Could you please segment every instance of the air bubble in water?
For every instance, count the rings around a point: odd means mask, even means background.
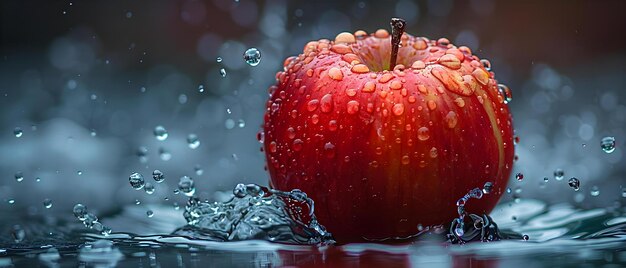
[[[23,178],[23,173],[21,172],[17,172],[14,176],[17,182],[19,182],[23,181],[24,177]]]
[[[239,119],[238,122],[238,127],[240,128],[244,128],[245,126],[245,121],[243,119]]]
[[[201,93],[204,92],[204,87],[201,83],[198,87],[198,91]]]
[[[155,188],[154,185],[148,182],[146,182],[144,188],[144,190],[146,193],[151,195],[152,194],[155,192]]]
[[[568,184],[568,185],[576,191],[578,191],[580,188],[580,183],[579,179],[573,177],[569,179]]]
[[[15,200],[13,199],[9,199],[8,202],[10,204],[14,204],[15,202]]]
[[[180,209],[180,205],[176,202],[175,203],[174,201],[173,206],[175,210],[179,210]]]
[[[491,192],[493,188],[493,183],[491,182],[486,182],[484,185],[483,189],[482,190],[484,194],[488,194],[491,193]]]
[[[148,210],[147,212],[146,210],[146,215],[150,218],[154,216],[154,212],[152,210]]]
[[[260,62],[261,58],[261,54],[260,51],[255,48],[248,48],[250,49],[246,50],[243,56],[244,59],[247,64],[254,67],[255,66],[257,66]]]
[[[23,134],[23,130],[21,128],[17,127],[16,127],[13,132],[13,135],[14,133],[15,137],[20,138]]]
[[[166,140],[168,137],[168,133],[166,129],[163,126],[159,125],[155,127],[154,132],[153,132],[155,137],[160,141]]]
[[[501,95],[502,95],[504,103],[507,104],[511,102],[512,100],[512,93],[510,89],[506,85],[502,84],[498,84],[498,90],[500,94]]]
[[[140,174],[136,172],[134,173],[132,173],[129,177],[129,182],[132,187],[136,190],[139,190],[143,188],[145,184],[145,182],[144,177]]]
[[[560,181],[561,180],[564,178],[564,171],[561,169],[556,169],[554,172],[554,177],[555,179]]]
[[[87,208],[83,205],[79,203],[73,207],[73,213],[75,217],[82,221],[83,220],[84,220],[87,213]]]
[[[529,236],[525,234],[525,235],[522,236],[522,238],[524,241],[528,241],[529,240]]]
[[[52,205],[52,200],[48,198],[46,198],[45,200],[44,198],[43,204],[45,208],[49,209],[51,208],[53,204]]]
[[[596,197],[594,196],[599,196],[600,192],[599,188],[596,186],[594,186],[591,188],[590,195]]]
[[[622,189],[622,197],[625,198],[626,198],[626,188]]]
[[[188,147],[192,149],[195,149],[199,147],[200,143],[200,142],[197,135],[195,134],[189,134],[187,138]]]
[[[179,179],[178,188],[181,192],[188,196],[193,196],[195,192],[195,188],[193,179],[188,176],[184,176]]]
[[[601,147],[604,152],[608,153],[612,153],[615,149],[615,139],[614,137],[606,136],[608,137],[604,137],[601,141]]]
[[[152,174],[153,179],[158,183],[159,183],[163,182],[165,178],[163,172],[160,171],[155,169]]]
[[[217,57],[216,60],[217,63],[221,63],[223,60],[221,57]]]
[[[79,176],[83,174],[83,172],[79,170],[78,172],[77,170],[77,175],[79,175]]]
[[[220,69],[220,74],[222,77],[226,77],[227,74],[225,69],[223,68]]]
[[[516,179],[519,181],[522,181],[524,177],[525,176],[521,173],[517,173],[516,175]]]
[[[549,178],[548,177],[544,177],[543,180],[544,182],[548,182],[549,180]]]

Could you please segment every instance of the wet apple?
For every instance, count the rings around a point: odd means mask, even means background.
[[[276,84],[270,88],[261,138],[273,187],[280,190],[302,189],[315,201],[315,212],[320,222],[341,242],[403,237],[417,233],[419,226],[446,224],[457,216],[456,201],[470,190],[490,182],[494,183],[491,193],[465,207],[468,213],[488,213],[493,209],[506,186],[511,170],[514,154],[512,118],[507,104],[511,97],[509,89],[496,81],[487,61],[477,57],[465,46],[456,47],[445,38],[434,40],[402,33],[404,21],[392,19],[392,34],[382,29],[368,35],[363,31],[339,34],[333,41],[324,39],[307,43],[302,54],[285,60],[283,71],[276,73]]]

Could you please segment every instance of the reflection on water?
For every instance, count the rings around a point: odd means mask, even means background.
[[[294,233],[294,228],[285,228],[289,223],[272,217],[258,218],[262,211],[272,216],[290,212],[283,206],[290,200],[275,194],[268,193],[266,188],[251,188],[244,185],[238,188],[252,191],[258,195],[243,194],[223,203],[200,202],[192,198],[185,212],[189,225],[177,228],[186,224],[180,211],[170,206],[149,206],[158,217],[148,218],[143,207],[128,206],[115,215],[103,218],[102,222],[114,230],[123,230],[128,232],[115,232],[106,236],[94,232],[84,233],[85,228],[73,222],[46,223],[44,218],[35,223],[24,224],[20,227],[25,233],[19,244],[5,236],[0,241],[0,266],[32,266],[40,264],[50,267],[83,264],[105,267],[118,265],[134,267],[144,265],[167,267],[204,267],[208,262],[215,266],[271,266],[294,265],[300,266],[337,265],[378,265],[386,267],[425,265],[438,267],[479,265],[488,266],[577,265],[584,263],[595,265],[611,263],[621,265],[626,264],[626,212],[619,206],[601,209],[581,210],[567,204],[547,205],[540,201],[529,199],[500,204],[490,216],[504,234],[521,234],[528,237],[527,241],[517,235],[499,241],[452,244],[447,240],[446,233],[437,228],[429,229],[410,241],[392,244],[376,243],[296,245],[311,243],[302,233]],[[231,206],[250,214],[242,218],[229,215],[223,206]],[[231,233],[215,233],[210,228],[219,222],[217,214]],[[232,225],[233,219],[253,225],[239,226]],[[3,231],[11,230],[12,226],[3,226]],[[201,210],[198,214],[191,215],[193,209]]]

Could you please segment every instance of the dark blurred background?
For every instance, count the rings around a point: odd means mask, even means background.
[[[522,139],[516,150],[519,157],[513,172],[526,175],[522,182],[511,180],[512,193],[504,197],[536,198],[552,202],[567,202],[584,207],[607,206],[623,200],[626,183],[622,144],[625,139],[626,27],[623,17],[626,1],[504,1],[482,0],[459,1],[441,0],[419,1],[262,1],[240,0],[172,1],[159,0],[141,1],[41,1],[0,1],[0,211],[27,211],[32,214],[47,213],[69,213],[74,203],[81,202],[101,212],[134,203],[136,199],[145,203],[183,203],[185,198],[172,194],[181,175],[194,177],[200,198],[213,199],[215,191],[231,189],[238,182],[266,184],[268,178],[256,134],[261,126],[267,91],[286,56],[297,55],[308,40],[333,37],[339,32],[388,28],[390,17],[398,16],[407,20],[410,34],[432,38],[446,37],[458,45],[467,45],[478,55],[491,61],[497,79],[513,90],[512,108],[516,132]],[[154,184],[149,174],[155,169],[163,170],[166,179],[152,195],[132,190],[127,177],[136,170]],[[248,66],[241,57],[249,47],[257,47],[262,53],[261,63],[255,67]],[[618,147],[612,154],[603,153],[599,145],[603,136],[616,136]],[[165,126],[169,135],[163,142],[155,138],[153,131],[157,125]],[[581,191],[575,192],[566,185],[570,176],[581,179]],[[192,133],[198,136],[200,144],[195,150],[187,145],[187,136]],[[565,179],[557,182],[552,175],[557,167],[565,170]],[[46,198],[52,199],[53,207],[46,210],[41,202]],[[25,179],[19,182],[15,177],[19,172]]]

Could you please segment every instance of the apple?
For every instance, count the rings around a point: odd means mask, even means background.
[[[511,97],[507,87],[497,83],[487,61],[475,56],[467,46],[456,47],[445,38],[432,40],[403,33],[404,21],[394,18],[392,34],[382,29],[368,35],[363,31],[338,34],[333,41],[324,39],[307,43],[301,55],[285,59],[284,70],[277,73],[276,84],[270,87],[263,128],[259,137],[266,155],[271,187],[280,190],[302,189],[315,201],[315,214],[339,242],[344,242],[406,237],[419,232],[420,227],[450,223],[457,215],[456,201],[473,188],[481,187],[487,182],[493,182],[492,193],[467,204],[466,213],[489,213],[495,206],[507,184],[514,156],[512,117],[507,104]]]

